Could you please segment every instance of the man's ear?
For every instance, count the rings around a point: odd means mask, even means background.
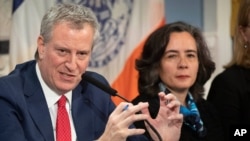
[[[38,47],[37,48],[39,56],[39,59],[42,59],[44,56],[45,47],[44,44],[44,38],[40,35],[37,40],[37,45]]]

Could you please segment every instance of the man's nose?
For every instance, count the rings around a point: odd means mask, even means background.
[[[76,69],[77,65],[77,59],[76,55],[71,55],[67,56],[67,59],[65,65],[69,70],[73,70]]]

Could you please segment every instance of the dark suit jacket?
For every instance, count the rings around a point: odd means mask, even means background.
[[[238,66],[235,65],[225,70],[217,76],[216,76],[211,85],[207,100],[214,104],[219,112],[223,120],[222,121],[225,133],[226,133],[225,137],[229,140],[229,129],[234,125],[241,125],[245,126],[246,125],[250,126],[250,69],[246,69],[242,67]]]
[[[51,120],[46,100],[35,70],[36,61],[32,61],[17,65],[14,71],[7,76],[1,78],[0,81],[0,141],[54,141],[54,138]],[[109,95],[100,89],[89,83],[83,81],[72,91],[72,115],[78,141],[89,141],[97,139],[103,132],[110,113],[114,110],[115,106],[111,100]],[[94,77],[108,86],[108,82],[99,74],[92,72],[87,72]],[[138,136],[129,139],[136,140],[144,140],[145,136]]]

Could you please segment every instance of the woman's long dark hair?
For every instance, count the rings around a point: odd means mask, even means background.
[[[136,60],[136,68],[139,72],[138,87],[140,95],[144,95],[150,97],[156,96],[160,90],[158,85],[160,81],[159,72],[160,63],[163,56],[166,48],[169,42],[170,37],[171,33],[178,32],[188,32],[195,39],[197,48],[199,65],[199,68],[196,80],[189,90],[192,93],[195,100],[196,101],[204,95],[204,88],[203,86],[206,82],[211,76],[211,75],[215,69],[215,63],[212,61],[209,50],[200,30],[193,26],[184,22],[179,21],[173,23],[167,24],[153,32],[146,41],[141,54],[140,58]]]

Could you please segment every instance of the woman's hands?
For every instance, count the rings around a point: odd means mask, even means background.
[[[148,109],[148,103],[144,103],[140,102],[137,106],[130,103],[124,102],[120,103],[112,113],[110,116],[103,134],[98,140],[103,141],[109,140],[110,141],[125,141],[128,136],[144,134],[145,130],[144,129],[132,128],[128,128],[136,121],[143,120],[147,120],[157,131],[160,135],[163,141],[178,141],[180,137],[182,122],[183,124],[183,116],[179,113],[180,107],[180,103],[177,99],[173,94],[166,94],[162,92],[159,93],[160,103],[160,108],[157,117],[154,119],[151,118]],[[145,121],[146,127],[150,134],[152,139],[155,141],[159,141],[158,137],[149,126]],[[135,113],[141,112],[139,115]]]
[[[154,119],[153,119],[149,117],[148,120],[149,121],[151,125],[153,125],[158,132],[160,134],[163,141],[178,141],[180,137],[181,129],[183,121],[183,115],[179,113],[180,107],[180,103],[174,95],[170,93],[171,94],[166,95],[164,92],[160,92],[159,94],[160,102],[160,108],[157,117]],[[159,141],[159,139],[145,121],[145,124],[151,136],[154,141]],[[150,115],[148,110],[147,108],[142,111],[145,114]]]

